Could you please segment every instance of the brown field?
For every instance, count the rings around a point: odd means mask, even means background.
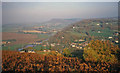
[[[34,30],[24,30],[21,32],[28,33],[48,33],[46,32]]]
[[[35,41],[38,40],[37,37],[37,35],[29,34],[17,33],[3,32],[2,35],[2,40],[6,40],[15,39],[17,40],[13,42],[8,44],[8,45],[21,44],[26,43],[30,43]]]

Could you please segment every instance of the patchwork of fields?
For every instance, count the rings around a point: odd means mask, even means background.
[[[3,51],[2,58],[3,63],[2,64],[3,71],[24,71],[22,72],[29,71],[34,72],[39,71],[43,71],[56,72],[60,71],[61,72],[70,72],[77,71],[75,72],[92,71],[99,71],[114,72],[119,71],[120,66],[119,61],[120,63],[119,58],[120,52],[118,44],[119,43],[118,38],[118,36],[120,33],[118,30],[117,19],[111,19],[89,19],[77,22],[61,30],[61,31],[53,29],[48,33],[36,33],[43,31],[48,32],[45,30],[43,30],[47,27],[39,27],[34,29],[30,28],[25,29],[23,30],[28,30],[25,32],[20,32],[19,30],[12,32],[14,31],[8,32],[2,32],[2,47]],[[33,53],[30,52],[35,52]]]

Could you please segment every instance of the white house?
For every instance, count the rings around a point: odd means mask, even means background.
[[[25,51],[20,51],[20,53],[25,53]]]
[[[64,39],[64,36],[61,38]]]
[[[53,47],[56,45],[54,43],[50,45]]]
[[[112,37],[107,37],[110,39],[112,39]]]
[[[81,42],[86,40],[80,39],[79,41]]]
[[[46,50],[43,51],[46,52]]]
[[[99,30],[98,33],[101,33]]]
[[[79,48],[82,49],[82,47]]]
[[[75,45],[72,45],[72,47],[75,47]]]
[[[119,41],[114,41],[117,43],[119,43]]]
[[[108,24],[107,22],[106,24]]]
[[[75,28],[74,26],[73,29]]]
[[[28,53],[35,53],[35,51],[29,50]]]
[[[101,24],[96,24],[99,25]]]

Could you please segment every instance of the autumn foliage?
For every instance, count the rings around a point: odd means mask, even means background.
[[[117,45],[113,45],[110,41],[103,41],[97,40],[95,41],[91,41],[88,46],[85,47],[84,54],[83,53],[84,59],[87,61],[98,62],[102,62],[117,63],[119,58],[120,57],[118,57],[120,53],[120,50],[118,46]]]
[[[32,54],[28,53],[21,53],[14,51],[3,51],[2,56],[2,68],[3,72],[6,71],[15,71],[20,72],[18,71],[27,72],[25,71],[34,72],[39,72],[43,71],[56,72],[65,72],[63,71],[71,72],[75,71],[79,72],[84,71],[112,71],[117,68],[113,67],[112,66],[110,63],[105,62],[97,63],[85,62],[80,59],[79,59],[75,57],[62,57],[54,56],[48,55],[50,56],[36,54],[34,53],[35,54],[30,53]]]

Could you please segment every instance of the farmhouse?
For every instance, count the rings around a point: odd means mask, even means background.
[[[107,22],[106,24],[108,24]]]
[[[25,53],[25,51],[20,51],[20,53]]]
[[[42,50],[45,52],[46,52],[46,50]]]
[[[35,45],[40,44],[42,43],[39,42],[36,42],[32,43],[29,44],[37,44]]]
[[[99,30],[98,33],[101,33]]]
[[[84,47],[79,47],[81,49]]]
[[[105,39],[101,39],[101,41],[105,41]]]
[[[80,39],[79,41],[81,42],[86,40]]]
[[[75,45],[72,45],[72,47],[75,47]]]
[[[2,41],[2,44],[7,44],[7,42],[6,41]]]
[[[2,44],[8,44],[12,42],[6,41],[2,41]]]
[[[61,38],[64,39],[64,36]]]
[[[35,53],[35,51],[31,50],[29,50],[28,53]]]
[[[56,46],[55,45],[55,43],[51,44],[52,47]]]
[[[96,24],[99,25],[101,24]]]
[[[110,39],[112,39],[112,37],[107,37]]]
[[[51,50],[43,50],[43,52],[51,52]]]
[[[75,28],[74,26],[73,29]]]
[[[119,43],[119,41],[114,41],[117,43]]]
[[[31,53],[35,53],[35,51],[33,50],[29,50],[24,49],[20,50],[20,53],[25,53],[26,52]]]

